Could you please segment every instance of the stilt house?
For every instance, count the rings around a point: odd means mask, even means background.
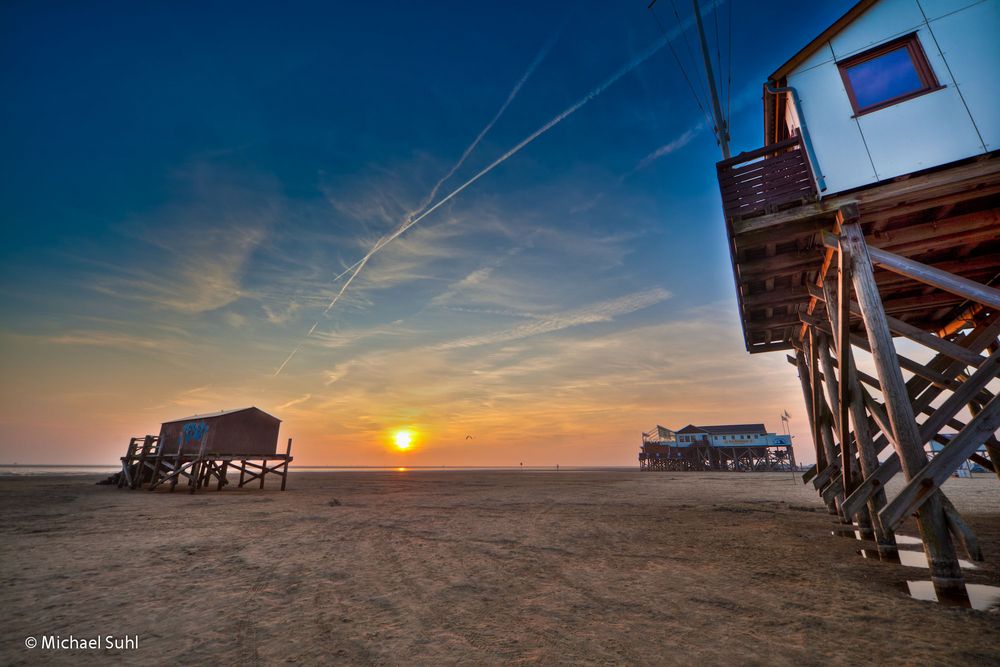
[[[938,594],[965,591],[954,539],[974,553],[974,538],[939,486],[969,459],[994,473],[1000,471],[1000,402],[995,381],[1000,373],[1000,68],[1000,3],[996,0],[863,0],[774,71],[763,86],[763,146],[716,164],[745,344],[750,353],[785,351],[800,377],[818,463],[807,475],[833,513],[875,535],[881,549],[895,549],[894,532],[915,511]],[[894,336],[924,345],[934,357],[926,364],[897,353]],[[874,359],[875,376],[857,369],[854,357],[860,351]],[[907,483],[889,498],[885,483],[901,472]],[[929,462],[925,447],[935,440],[941,449]]]
[[[640,470],[705,471],[789,471],[795,469],[795,460],[789,435],[769,433],[763,424],[739,424],[733,425],[698,426],[690,425],[676,431],[659,426],[643,435],[642,446],[639,454]]]

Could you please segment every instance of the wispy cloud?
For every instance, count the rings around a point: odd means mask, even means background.
[[[299,405],[308,401],[312,398],[312,394],[307,393],[297,398],[288,401],[278,406],[278,409],[285,409],[290,408],[294,406]]]
[[[659,147],[640,160],[631,171],[622,176],[623,179],[640,170],[644,169],[655,161],[667,155],[669,155],[689,144],[697,135],[705,129],[705,123],[700,123],[688,129],[667,143]]]
[[[106,347],[120,349],[158,350],[164,350],[173,346],[163,339],[143,337],[119,333],[103,331],[75,331],[43,338],[48,342],[59,345],[101,347]]]
[[[289,321],[302,306],[294,301],[287,304],[284,308],[278,307],[273,307],[267,304],[261,306],[268,321],[273,324],[283,324]]]
[[[176,177],[183,185],[179,201],[149,216],[133,219],[120,227],[123,233],[143,243],[144,247],[136,250],[133,260],[101,273],[94,286],[97,291],[119,298],[133,300],[187,314],[198,314],[220,309],[245,295],[242,281],[251,257],[267,236],[267,230],[278,217],[281,206],[281,199],[272,193],[273,185],[266,179],[239,178],[206,164],[195,164]]]
[[[581,308],[554,314],[504,330],[481,335],[465,337],[436,345],[437,349],[465,348],[507,342],[554,332],[581,325],[609,321],[616,317],[643,309],[670,298],[670,293],[661,287],[594,304]]]

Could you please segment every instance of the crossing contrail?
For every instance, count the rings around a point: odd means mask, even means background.
[[[332,282],[335,284],[346,275],[351,274],[323,312],[324,317],[334,306],[367,263],[368,259],[401,233],[410,227],[416,215],[421,217],[428,205],[433,201],[440,189],[461,167],[470,155],[499,120],[513,101],[527,81],[551,50],[559,35],[557,31],[547,41],[510,92],[498,111],[464,151],[452,167],[439,179],[417,207],[406,215],[400,229],[390,237],[382,237],[363,258],[336,276]],[[301,342],[285,359],[272,375],[277,376],[302,347]],[[314,332],[321,320],[317,319],[306,334],[307,340]]]
[[[364,257],[339,275],[335,281],[350,273],[350,276],[324,311],[324,315],[330,311],[364,267],[373,255],[439,208],[451,200],[507,160],[598,96],[615,83],[658,52],[671,41],[678,36],[691,20],[688,20],[657,40],[612,75],[573,104],[540,127],[444,197],[415,217],[409,218],[388,236],[382,237]],[[288,356],[275,372],[274,376],[278,375],[302,346],[301,342]],[[318,320],[313,325],[306,337],[312,333],[318,325]],[[520,82],[514,89],[518,89],[524,83]],[[510,104],[508,99],[503,108]]]
[[[435,185],[414,211],[408,213],[406,217],[407,222],[424,211],[433,201],[441,187],[460,169],[470,155],[498,121],[536,69],[547,56],[560,34],[556,32],[544,45],[521,78],[515,85],[502,105],[491,120],[480,132],[473,141],[465,150],[458,160],[449,170]]]

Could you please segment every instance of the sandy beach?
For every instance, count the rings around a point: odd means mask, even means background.
[[[287,492],[252,489],[170,494],[97,487],[92,476],[31,476],[0,478],[5,519],[1,539],[3,609],[0,663],[99,663],[111,656],[133,663],[346,664],[983,664],[1000,662],[1000,617],[997,613],[950,608],[908,598],[905,581],[927,577],[923,569],[860,560],[857,541],[830,535],[835,522],[812,492],[785,474],[475,471],[294,473]],[[951,480],[944,488],[979,536],[987,561],[967,575],[970,583],[1000,583],[1000,503],[994,478]],[[26,636],[138,636],[138,649],[62,651],[24,648]]]

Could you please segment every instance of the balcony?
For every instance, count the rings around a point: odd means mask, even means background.
[[[807,155],[799,136],[793,136],[783,141],[718,162],[717,169],[725,216],[731,220],[746,218],[773,212],[816,199],[817,191]]]

